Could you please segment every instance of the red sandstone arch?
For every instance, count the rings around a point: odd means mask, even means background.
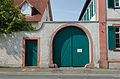
[[[78,24],[72,23],[68,23],[70,24],[65,24],[57,28],[54,33],[53,33],[51,38],[50,41],[50,58],[49,67],[53,68],[58,66],[55,64],[53,64],[53,42],[54,38],[57,33],[58,32],[62,29],[66,27],[70,27],[70,26],[79,28],[79,29],[83,30],[86,34],[88,38],[89,42],[89,60],[90,60],[89,64],[86,65],[85,68],[93,68],[94,67],[93,60],[93,42],[90,34],[88,30],[84,27]]]

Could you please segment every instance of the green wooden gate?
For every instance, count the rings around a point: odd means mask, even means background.
[[[25,52],[26,50],[25,55],[25,66],[37,66],[37,40],[26,40],[26,48]]]
[[[53,43],[53,63],[57,64],[60,67],[82,67],[89,63],[89,43],[88,39],[86,35],[81,29],[74,27],[67,27],[63,29],[58,32],[55,37]]]

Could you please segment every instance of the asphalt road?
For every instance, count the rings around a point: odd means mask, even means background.
[[[89,76],[85,75],[87,76],[82,75],[84,76],[80,75],[0,75],[0,79],[120,79],[120,77],[118,76],[112,76],[108,75],[106,76],[98,75],[100,76],[96,75]]]

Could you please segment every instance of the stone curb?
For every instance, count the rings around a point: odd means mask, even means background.
[[[89,69],[75,68],[42,68],[38,69],[26,68],[0,68],[0,74],[5,73],[11,73],[9,72],[16,73],[39,73],[43,74],[41,73],[46,74],[44,73],[51,74],[120,74],[120,70],[118,69]]]

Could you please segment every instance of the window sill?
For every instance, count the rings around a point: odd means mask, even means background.
[[[120,49],[115,49],[112,51],[120,51]]]
[[[108,9],[120,9],[120,7],[111,7]]]
[[[120,7],[114,7],[114,9],[120,9]]]

